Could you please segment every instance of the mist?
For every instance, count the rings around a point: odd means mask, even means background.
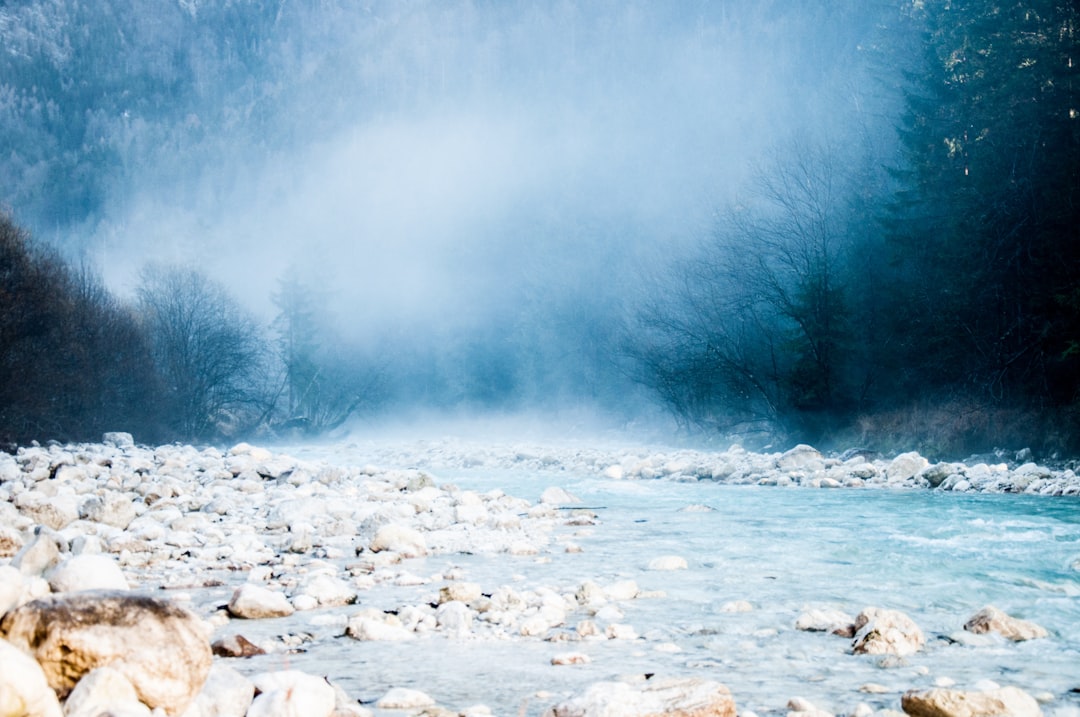
[[[539,399],[623,404],[639,394],[614,355],[650,270],[707,235],[719,209],[733,200],[769,153],[793,136],[821,136],[844,144],[868,133],[892,131],[887,116],[897,83],[882,82],[872,64],[874,43],[887,35],[898,11],[886,4],[851,2],[804,7],[760,2],[635,3],[340,2],[260,5],[162,1],[107,15],[42,3],[39,18],[11,13],[16,24],[45,23],[37,42],[61,47],[80,24],[111,29],[81,43],[112,68],[118,115],[101,118],[98,132],[113,154],[101,166],[81,215],[66,221],[26,211],[27,223],[98,269],[113,292],[132,297],[147,263],[193,265],[223,283],[267,327],[275,319],[274,291],[286,275],[318,290],[321,323],[332,326],[333,343],[388,372],[395,394],[405,402],[527,406]],[[458,366],[467,366],[474,378],[457,380]]]

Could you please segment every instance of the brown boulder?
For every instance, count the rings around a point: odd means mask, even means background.
[[[912,717],[1042,717],[1042,713],[1035,699],[1020,689],[1013,687],[1004,687],[987,692],[967,691],[941,688],[937,688],[922,692],[910,691],[901,697],[901,705],[904,712]]]
[[[86,591],[45,597],[25,604],[9,612],[0,623],[0,636],[32,655],[43,669],[49,684],[61,697],[65,697],[85,674],[98,667],[111,666],[123,674],[135,688],[140,701],[152,708],[160,707],[169,715],[181,714],[200,689],[211,666],[212,655],[203,622],[191,613],[167,601],[130,593],[107,591]]]
[[[987,606],[971,617],[964,626],[965,630],[977,634],[992,632],[997,633],[1012,641],[1022,641],[1047,637],[1048,633],[1046,629],[1035,623],[1015,618],[992,606]]]

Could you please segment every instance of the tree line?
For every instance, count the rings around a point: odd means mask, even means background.
[[[115,297],[92,271],[71,266],[56,251],[35,240],[7,215],[0,214],[0,444],[8,447],[36,440],[97,440],[103,431],[118,429],[133,432],[140,441],[211,441],[261,431],[293,430],[308,435],[336,428],[362,407],[376,403],[380,394],[378,369],[335,351],[339,345],[312,312],[309,289],[287,276],[274,300],[280,313],[270,330],[258,323],[222,285],[193,267],[153,265],[144,268],[134,300],[124,302]]]
[[[892,449],[914,444],[931,453],[957,455],[1005,444],[1075,452],[1080,446],[1080,89],[1077,6],[1052,0],[1025,0],[1005,4],[928,2],[917,5],[908,20],[919,25],[922,55],[916,64],[892,58],[906,70],[895,156],[870,162],[824,141],[799,139],[781,148],[760,170],[744,201],[723,212],[695,255],[676,259],[655,282],[660,289],[638,311],[630,345],[638,360],[639,376],[685,424],[776,439],[872,445]]]

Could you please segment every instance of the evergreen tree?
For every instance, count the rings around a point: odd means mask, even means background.
[[[934,391],[949,388],[1013,405],[1033,400],[1062,402],[1076,399],[1080,363],[1066,351],[1077,334],[1076,304],[1080,262],[1080,87],[1077,76],[1077,10],[1074,4],[1052,0],[1017,0],[1003,4],[937,0],[924,4],[925,52],[922,68],[910,75],[907,109],[900,132],[906,163],[896,174],[902,186],[890,208],[887,225],[894,252],[901,262],[896,275],[899,291],[891,334],[907,336],[905,356],[917,367],[910,378]]]

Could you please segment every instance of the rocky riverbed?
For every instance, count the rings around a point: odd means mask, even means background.
[[[0,459],[0,717],[15,715],[348,715],[383,714],[718,715],[1036,715],[1080,715],[1068,692],[983,680],[966,684],[916,671],[910,688],[898,693],[896,677],[860,683],[861,698],[838,710],[792,693],[748,708],[715,665],[652,669],[652,656],[682,649],[661,626],[636,623],[627,616],[648,613],[636,606],[667,600],[665,592],[630,575],[569,577],[559,571],[606,529],[600,510],[555,484],[531,501],[496,489],[467,490],[439,477],[466,471],[523,471],[625,482],[659,479],[759,486],[1079,495],[1080,481],[1073,471],[1023,462],[933,463],[914,453],[879,460],[863,455],[825,456],[807,445],[771,455],[734,448],[716,452],[574,445],[477,444],[453,440],[289,448],[287,454],[243,444],[224,450],[186,446],[140,447],[126,434],[107,434],[102,444],[30,447]],[[910,615],[885,603],[852,612],[811,604],[787,625],[759,627],[742,639],[819,645],[825,654],[863,655],[858,669],[911,670],[911,657],[928,649],[928,636]],[[520,684],[478,685],[473,693],[504,696],[500,704],[445,699],[437,684],[424,684],[420,665],[456,660],[474,645],[494,646],[483,659],[541,661],[552,671],[526,671]],[[957,617],[948,641],[987,651],[1057,638],[1051,629],[988,606]],[[649,556],[642,575],[674,575],[693,566],[675,552]],[[347,680],[318,669],[329,657],[356,667]],[[595,656],[626,668],[599,679],[589,670]],[[722,614],[754,611],[748,601],[729,600],[717,608]],[[468,681],[470,670],[446,663],[447,680]],[[562,577],[547,584],[528,578],[542,567]]]

